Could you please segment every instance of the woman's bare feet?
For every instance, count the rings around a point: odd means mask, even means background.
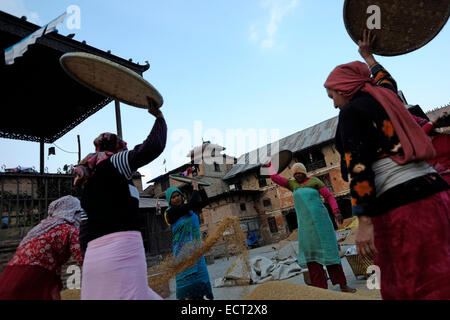
[[[340,286],[341,292],[355,293],[357,290],[354,288],[352,288],[346,285],[342,285]]]

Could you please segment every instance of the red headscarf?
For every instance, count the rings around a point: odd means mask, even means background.
[[[417,161],[426,160],[434,158],[436,153],[430,140],[401,102],[394,92],[386,88],[376,85],[367,66],[363,62],[356,61],[349,63],[337,66],[330,74],[324,85],[328,89],[335,90],[340,94],[351,100],[357,92],[362,91],[370,94],[374,99],[378,101],[385,110],[394,127],[394,129],[400,141],[404,153],[390,157],[399,164],[404,164],[413,161]]]
[[[76,166],[74,171],[76,175],[74,182],[75,185],[81,185],[85,183],[92,175],[95,171],[96,166],[101,162],[107,159],[116,153],[120,152],[127,149],[127,143],[121,139],[115,134],[111,133],[103,133],[93,141],[96,149],[96,153],[90,153]]]

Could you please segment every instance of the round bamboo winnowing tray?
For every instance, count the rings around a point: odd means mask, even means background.
[[[278,168],[277,173],[279,174],[281,173],[288,167],[292,160],[293,156],[291,151],[289,150],[282,150],[277,154],[273,156],[272,155],[271,161],[273,166],[277,161],[278,163]]]
[[[277,173],[280,174],[289,166],[293,158],[293,153],[289,150],[282,150],[271,157],[271,164],[274,169],[276,169]],[[260,175],[262,176],[270,176],[266,173],[262,174]]]
[[[450,14],[450,0],[349,0],[345,0],[344,7],[344,21],[347,31],[352,39],[355,43],[362,38],[363,30],[367,28],[367,21],[374,13],[367,13],[368,6],[376,5],[380,8],[381,28],[371,30],[377,36],[372,51],[374,54],[386,56],[394,56],[408,53],[420,48],[432,40],[440,31],[444,26],[449,18]]]
[[[60,59],[60,63],[62,67],[73,79],[98,93],[112,98],[129,105],[147,109],[148,107],[147,96],[153,100],[158,108],[163,105],[163,99],[159,92],[149,83],[139,75],[130,69],[108,60],[92,54],[81,52],[65,53]]]

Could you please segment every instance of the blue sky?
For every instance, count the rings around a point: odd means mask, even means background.
[[[356,45],[347,34],[342,17],[343,1],[283,0],[171,0],[157,1],[131,0],[127,2],[116,0],[58,0],[1,0],[0,9],[19,16],[26,15],[33,22],[43,25],[60,15],[71,5],[77,5],[81,10],[80,30],[69,30],[65,24],[58,27],[60,34],[76,33],[75,39],[125,58],[144,64],[147,59],[152,66],[143,76],[160,91],[165,101],[162,109],[169,127],[167,147],[160,157],[139,171],[145,175],[144,182],[164,172],[163,160],[167,159],[167,171],[188,161],[184,156],[191,147],[201,144],[202,139],[218,142],[227,148],[226,153],[234,156],[309,127],[339,114],[324,91],[323,84],[328,74],[336,65],[360,59]],[[449,103],[450,45],[450,28],[448,23],[438,36],[424,47],[409,54],[395,57],[376,57],[393,75],[410,104],[419,104],[426,111]],[[66,151],[77,151],[77,134],[81,135],[83,156],[94,149],[92,142],[100,132],[116,132],[114,106],[110,104],[54,143]],[[0,138],[0,164],[10,168],[19,166],[39,168],[39,144]],[[146,111],[122,104],[122,122],[124,138],[131,147],[143,141],[152,127],[154,120]],[[226,138],[226,132],[239,130],[268,131],[267,139],[262,134],[256,143],[247,142],[245,150],[237,148],[235,140]],[[75,164],[78,155],[56,149],[56,156],[45,157],[46,165],[52,173],[66,164]]]

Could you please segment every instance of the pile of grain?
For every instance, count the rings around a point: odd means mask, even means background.
[[[344,293],[337,291],[323,289],[285,281],[270,281],[258,286],[249,294],[242,299],[247,300],[378,300],[379,298],[375,296],[376,292],[369,294],[359,294],[359,290],[357,293]]]
[[[61,291],[61,299],[64,300],[80,300],[81,298],[81,290],[77,289],[70,289],[72,290],[66,289],[68,290]]]

